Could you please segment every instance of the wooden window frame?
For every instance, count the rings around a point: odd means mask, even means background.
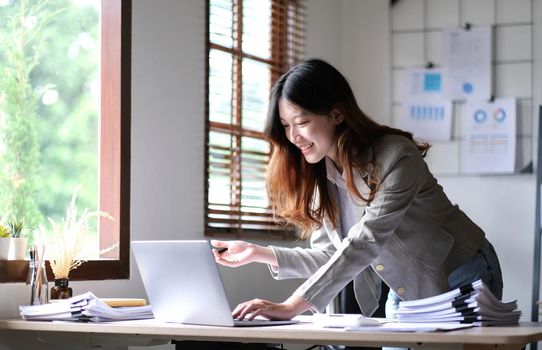
[[[293,239],[297,238],[292,226],[286,226],[277,220],[269,207],[269,212],[257,215],[255,219],[241,211],[241,197],[242,181],[241,172],[241,137],[246,136],[266,140],[263,133],[242,128],[242,101],[243,97],[242,60],[249,59],[270,65],[270,79],[269,84],[271,88],[277,79],[302,57],[303,53],[304,27],[304,8],[302,0],[271,0],[271,54],[269,60],[244,52],[242,47],[243,25],[242,0],[234,0],[233,23],[235,25],[232,48],[210,42],[210,0],[206,0],[206,79],[205,112],[206,117],[205,132],[205,160],[204,165],[205,181],[204,234],[208,236],[234,238],[244,238],[263,239],[271,237],[275,239]],[[227,132],[234,137],[231,148],[231,166],[230,173],[232,184],[230,208],[227,212],[210,209],[209,196],[209,185],[210,181],[209,158],[210,151],[209,134],[212,130]],[[216,122],[210,120],[209,96],[210,91],[209,82],[210,73],[209,58],[211,49],[218,50],[232,55],[233,66],[232,117],[232,124],[227,124]],[[223,219],[228,222],[236,222],[229,227],[213,227],[209,223],[218,223],[220,219],[210,219],[210,215],[226,213],[235,219]],[[246,229],[241,226],[261,222],[266,224],[269,229]],[[243,219],[243,216],[249,216],[249,219]],[[261,220],[266,217],[266,221],[250,221]]]
[[[131,22],[132,0],[102,0],[101,77],[100,160],[100,210],[105,211],[113,216],[114,220],[101,219],[99,224],[100,248],[104,248],[119,242],[118,258],[106,255],[110,260],[93,260],[85,262],[81,267],[70,272],[70,280],[128,279],[130,268],[130,252],[129,248],[130,236],[130,156],[131,124]],[[27,281],[28,261],[24,260],[13,261],[0,259],[0,283]],[[48,261],[47,265],[47,275],[50,282],[54,277]]]

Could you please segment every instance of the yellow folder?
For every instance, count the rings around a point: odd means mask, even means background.
[[[119,307],[138,306],[145,306],[146,304],[146,300],[141,298],[99,298],[108,305],[112,307]]]

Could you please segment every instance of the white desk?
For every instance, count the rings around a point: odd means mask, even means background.
[[[338,329],[326,329],[318,328],[308,323],[284,326],[252,328],[217,327],[160,323],[153,320],[110,323],[106,324],[90,323],[59,323],[16,320],[0,320],[0,337],[10,332],[23,333],[45,339],[52,339],[56,336],[66,336],[75,338],[89,337],[90,345],[99,345],[100,341],[121,341],[126,345],[151,345],[157,341],[186,340],[209,342],[280,343],[322,344],[329,344],[359,346],[398,346],[418,348],[489,349],[520,349],[528,343],[542,340],[542,323],[522,323],[518,326],[500,327],[478,327],[448,332],[348,332]],[[125,341],[130,340],[129,344]]]

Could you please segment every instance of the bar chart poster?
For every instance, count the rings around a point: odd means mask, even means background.
[[[411,68],[406,70],[405,83],[405,95],[398,121],[399,128],[412,132],[415,138],[430,141],[447,141],[451,139],[452,121],[452,102],[442,98],[442,82],[440,70],[432,69],[419,69]]]
[[[497,99],[493,102],[466,103],[463,115],[462,126],[464,139],[461,148],[462,172],[475,174],[492,173],[513,173],[515,169],[516,141],[516,101],[512,98],[506,99]]]

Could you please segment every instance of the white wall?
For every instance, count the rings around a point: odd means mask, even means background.
[[[341,68],[342,48],[341,34],[342,30],[342,9],[341,2],[325,0],[307,0],[306,5],[306,35],[305,40],[306,48],[305,53],[307,57],[312,57],[321,58],[338,67]]]
[[[389,26],[388,11],[389,1],[355,0],[343,0],[341,36],[342,50],[342,62],[343,72],[348,78],[355,93],[357,101],[364,112],[383,123],[388,123],[390,119],[389,104],[390,93],[389,64]]]
[[[203,238],[203,179],[205,24],[205,2],[198,0],[133,0],[132,144],[131,225],[131,239],[178,239]],[[327,60],[341,69],[351,82],[362,108],[381,122],[389,121],[389,82],[388,1],[360,0],[307,0],[307,57],[316,56]],[[486,230],[501,256],[506,285],[505,298],[518,298],[525,312],[529,309],[532,260],[532,236],[534,220],[534,180],[532,176],[480,178],[444,178],[440,180],[453,201],[458,202],[465,211]],[[296,281],[278,282],[271,280],[264,266],[250,266],[240,269],[221,269],[232,305],[255,296],[278,301],[286,298],[297,285]],[[133,261],[130,281],[73,282],[74,293],[91,290],[100,296],[145,296],[144,291]],[[24,284],[2,284],[0,288],[0,318],[17,317],[17,306],[25,301]],[[45,345],[36,346],[29,338],[25,343],[12,337],[0,341],[11,345],[0,349],[53,348]]]
[[[336,67],[344,74],[351,85],[359,104],[365,112],[383,122],[387,122],[390,116],[389,107],[389,48],[388,35],[389,31],[388,8],[388,1],[361,0],[342,0],[338,1],[320,0],[307,0],[307,24],[306,57],[316,57],[324,59]]]

